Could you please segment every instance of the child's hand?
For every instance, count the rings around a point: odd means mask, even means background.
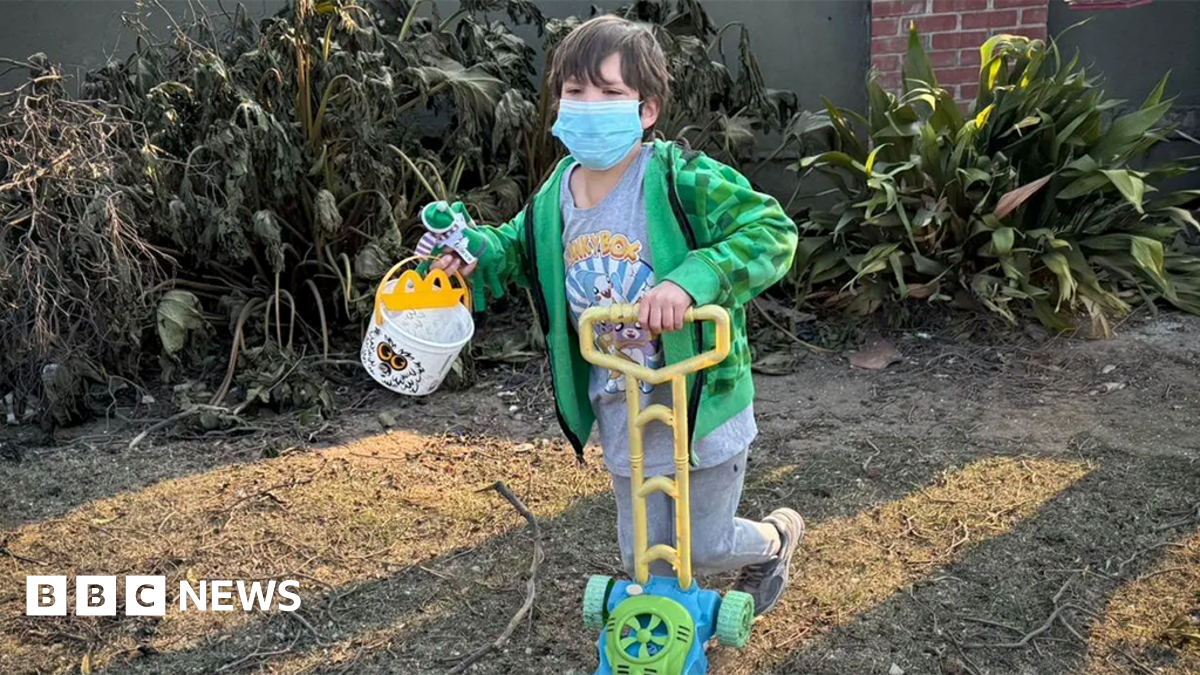
[[[666,281],[652,288],[639,303],[639,322],[653,334],[657,334],[682,329],[685,313],[693,304],[693,298],[680,287],[672,282]]]
[[[469,277],[476,269],[478,262],[473,263],[469,265],[464,265],[464,261],[460,258],[458,254],[451,252],[442,255],[430,265],[432,269],[440,269],[445,271],[447,275],[452,275],[456,272],[460,273],[465,277]]]

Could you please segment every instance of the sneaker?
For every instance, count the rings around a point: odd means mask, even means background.
[[[763,520],[773,525],[779,530],[781,543],[780,552],[771,560],[743,568],[735,589],[749,594],[754,598],[755,608],[755,616],[760,616],[770,611],[782,596],[789,582],[791,559],[805,533],[805,524],[803,518],[794,510],[780,507]]]

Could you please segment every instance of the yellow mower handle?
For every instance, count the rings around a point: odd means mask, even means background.
[[[716,343],[714,348],[680,362],[654,369],[599,351],[593,339],[580,339],[583,358],[591,363],[635,378],[652,385],[663,384],[678,376],[691,374],[718,364],[726,358],[730,350],[730,315],[726,309],[718,305],[707,305],[687,309],[683,322],[712,321],[716,329]],[[579,334],[584,337],[593,335],[595,322],[633,323],[637,321],[639,308],[637,304],[618,304],[602,307],[591,307],[581,315],[579,323]]]
[[[715,324],[716,342],[714,348],[677,363],[654,369],[600,350],[595,346],[594,328],[595,322],[634,323],[638,317],[638,305],[625,304],[589,308],[580,316],[579,331],[582,356],[590,363],[624,374],[627,378],[626,399],[628,417],[632,502],[633,545],[635,576],[639,584],[646,584],[649,578],[649,565],[656,560],[668,562],[677,572],[680,588],[689,589],[693,582],[691,553],[690,490],[689,476],[691,457],[687,410],[686,376],[724,361],[730,350],[730,314],[724,307],[707,305],[687,310],[683,322],[711,321]],[[664,423],[672,429],[674,449],[673,458],[675,477],[661,476],[645,479],[644,427],[651,422]],[[665,544],[649,545],[646,498],[654,492],[661,492],[675,501],[675,547]],[[635,380],[659,386],[670,381],[672,405],[652,404],[642,410]]]

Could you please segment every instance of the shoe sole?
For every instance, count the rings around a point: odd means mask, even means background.
[[[783,526],[796,525],[794,536],[787,542],[786,549],[782,552],[784,559],[783,582],[783,586],[779,595],[770,605],[760,609],[756,608],[756,617],[760,617],[774,608],[778,601],[783,596],[790,581],[791,570],[790,565],[795,552],[806,535],[806,525],[802,516],[793,509],[782,508],[774,511],[763,520],[767,522],[778,523]]]

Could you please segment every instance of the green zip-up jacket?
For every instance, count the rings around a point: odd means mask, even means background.
[[[792,264],[798,236],[797,227],[774,198],[754,190],[746,178],[733,169],[698,152],[683,149],[673,143],[654,141],[653,157],[646,167],[643,190],[647,211],[648,249],[652,251],[657,279],[673,282],[690,294],[696,306],[715,304],[729,309],[731,317],[731,353],[723,363],[689,377],[689,426],[695,438],[702,438],[752,402],[754,391],[744,305],[784,276]],[[500,226],[478,226],[486,244],[473,277],[477,310],[482,309],[478,298],[501,297],[511,281],[531,290],[548,349],[559,423],[580,459],[595,419],[588,394],[590,365],[582,357],[566,298],[561,209],[561,181],[575,161],[567,156],[517,217]],[[667,365],[713,347],[715,340],[713,325],[704,323],[660,336]]]

